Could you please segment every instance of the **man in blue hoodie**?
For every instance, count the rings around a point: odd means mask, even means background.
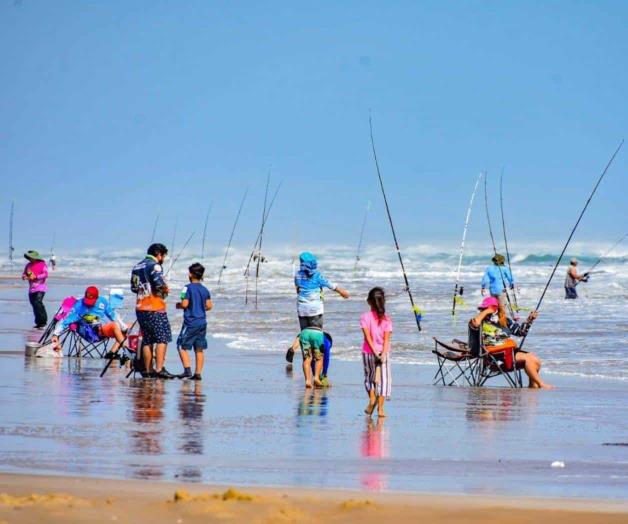
[[[496,254],[492,259],[493,265],[487,268],[481,282],[481,294],[484,296],[488,287],[491,296],[497,298],[502,306],[506,307],[506,290],[505,285],[514,290],[515,281],[509,269],[504,266],[505,260],[504,256],[500,254]]]
[[[345,299],[349,299],[349,293],[335,284],[327,280],[318,270],[316,257],[311,252],[302,252],[300,256],[300,270],[295,274],[294,282],[297,293],[297,311],[301,330],[311,327],[323,330],[323,316],[324,312],[323,293],[324,288],[333,290]],[[294,351],[300,347],[298,336],[286,353],[286,361],[292,362]]]

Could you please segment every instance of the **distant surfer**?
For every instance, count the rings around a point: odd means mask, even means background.
[[[32,307],[33,311],[36,329],[43,329],[47,324],[47,312],[43,300],[44,296],[47,291],[46,281],[48,276],[48,269],[45,261],[40,255],[38,251],[30,250],[23,255],[28,261],[22,274],[22,280],[28,281],[29,285],[29,301]]]
[[[57,263],[56,262],[56,256],[53,254],[52,254],[49,261],[49,264],[52,270],[55,270],[56,268]]]
[[[304,252],[299,255],[300,268],[297,272],[294,279],[297,295],[297,308],[300,330],[312,327],[322,331],[324,307],[323,302],[323,289],[327,288],[333,290],[345,299],[349,299],[349,293],[335,284],[327,280],[318,270],[316,257],[311,252]],[[286,353],[286,361],[292,362],[295,350],[300,348],[300,338],[298,335]]]
[[[481,294],[484,296],[488,287],[491,296],[497,298],[502,306],[506,306],[506,290],[505,285],[514,290],[515,281],[509,269],[504,265],[505,259],[503,255],[497,253],[492,259],[493,265],[487,268],[481,282]]]
[[[579,274],[577,270],[578,260],[575,258],[571,258],[569,266],[567,270],[564,286],[565,288],[565,299],[577,299],[578,297],[576,287],[579,282],[588,282],[589,277],[589,273]]]

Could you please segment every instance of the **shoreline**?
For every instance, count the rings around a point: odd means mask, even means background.
[[[312,522],[327,519],[334,522],[375,522],[388,518],[400,523],[420,521],[447,524],[463,521],[492,521],[508,524],[551,518],[554,524],[624,523],[628,517],[628,503],[594,500],[581,500],[528,497],[503,497],[472,495],[439,495],[399,493],[367,493],[356,491],[291,487],[283,488],[245,488],[216,484],[207,485],[131,480],[115,480],[44,475],[0,474],[0,519],[7,522],[35,523],[44,519],[48,522],[134,522],[140,514],[143,520],[157,524],[175,522],[187,523],[228,521],[281,522]]]

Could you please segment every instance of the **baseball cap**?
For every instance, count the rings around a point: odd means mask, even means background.
[[[93,306],[99,298],[99,291],[97,287],[93,286],[89,286],[85,291],[85,293],[83,301],[85,305],[89,306]]]
[[[478,309],[497,308],[499,307],[499,302],[497,298],[491,296],[484,298],[484,299],[478,307]]]

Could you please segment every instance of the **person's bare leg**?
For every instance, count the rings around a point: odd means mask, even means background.
[[[369,403],[365,409],[366,410],[364,410],[367,415],[371,416],[375,407],[376,403],[376,398],[374,389],[372,389],[368,392],[369,398]]]
[[[203,374],[202,373],[204,362],[204,352],[202,351],[195,351],[196,362],[195,363],[195,374],[199,375]]]
[[[527,387],[534,389],[539,388],[552,389],[552,386],[543,382],[539,375],[540,368],[541,366],[540,361],[534,354],[530,353],[525,354],[519,353],[516,355],[517,362],[524,362],[524,370],[529,379],[529,386]]]
[[[144,363],[144,367],[147,372],[153,372],[153,350],[152,345],[142,345],[142,352]]]
[[[320,379],[320,375],[322,372],[323,365],[323,361],[322,357],[316,360],[315,361],[315,366],[313,382],[316,387],[323,387],[323,384]]]
[[[298,335],[294,340],[291,347],[292,351],[295,352],[299,349],[300,349],[300,339]]]
[[[189,368],[191,364],[187,349],[182,348],[180,349],[179,350],[179,354],[182,364],[184,368]]]
[[[386,417],[386,415],[384,411],[384,405],[385,397],[382,395],[377,397],[378,417],[381,418]]]
[[[123,343],[125,339],[125,338],[119,325],[116,322],[114,329],[114,337],[116,341],[112,347],[111,352],[113,353],[117,352]]]
[[[305,387],[308,388],[312,388],[311,363],[312,358],[308,357],[303,359],[303,369],[305,380]]]
[[[165,343],[156,344],[155,371],[160,372],[163,368],[166,354],[167,344]]]

